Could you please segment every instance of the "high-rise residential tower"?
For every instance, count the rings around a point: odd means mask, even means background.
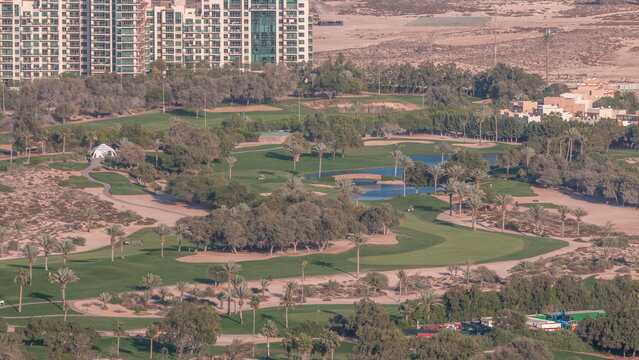
[[[160,59],[170,64],[188,66],[222,66],[226,64],[244,64],[254,69],[265,63],[312,61],[312,18],[309,13],[308,0],[200,0],[196,5],[187,6],[184,0],[163,1],[139,0],[0,0],[1,41],[0,46],[0,80],[21,80],[55,76],[68,72],[83,74],[117,73],[130,76],[144,73],[152,61]]]

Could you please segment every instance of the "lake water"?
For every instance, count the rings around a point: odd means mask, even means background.
[[[364,189],[365,193],[360,198],[360,200],[382,200],[403,195],[403,185],[377,184],[373,181],[367,180],[354,180],[353,182]],[[333,176],[343,174],[376,174],[386,176],[394,176],[394,167],[386,167],[384,168],[358,170],[334,171],[322,172],[322,177]],[[441,155],[413,155],[409,157],[416,162],[422,162],[432,166],[441,163]],[[418,189],[411,187],[406,187],[406,194],[425,193],[429,193],[434,192],[434,187],[431,186],[427,187],[421,187]],[[493,164],[497,160],[498,154],[485,154],[484,157],[489,164]],[[318,179],[318,174],[316,173],[305,175],[306,179]],[[402,179],[403,171],[403,167],[398,167],[397,172],[397,177]],[[448,155],[444,155],[444,160],[448,159]]]

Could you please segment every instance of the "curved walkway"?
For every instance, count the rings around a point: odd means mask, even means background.
[[[81,171],[81,175],[90,181],[96,183],[101,184],[103,188],[102,192],[105,197],[112,201],[129,205],[137,207],[140,207],[162,212],[169,213],[185,217],[191,216],[192,215],[181,212],[162,208],[145,205],[137,203],[130,202],[114,196],[110,192],[111,185],[108,183],[100,181],[95,179],[90,176],[90,172],[94,170],[97,167],[101,165],[101,159],[97,158],[93,158],[90,165],[86,168]]]

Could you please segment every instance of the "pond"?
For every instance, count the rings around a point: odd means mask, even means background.
[[[382,200],[403,195],[403,185],[399,184],[377,184],[373,181],[367,180],[354,180],[353,182],[364,189],[364,193],[358,200]],[[386,167],[382,168],[357,170],[333,171],[322,172],[322,177],[326,177],[344,174],[376,174],[384,176],[394,176],[394,167]],[[409,155],[412,160],[416,162],[422,162],[432,166],[441,163],[441,155]],[[421,187],[417,189],[413,187],[406,187],[406,194],[425,193],[429,193],[434,192],[434,187],[431,186],[427,187]],[[484,157],[489,164],[493,164],[496,160],[499,154],[485,154]],[[314,173],[303,176],[308,179],[318,179],[318,173]],[[398,166],[397,173],[397,178],[402,178],[403,172],[403,168]],[[448,155],[444,155],[444,160],[448,159]]]

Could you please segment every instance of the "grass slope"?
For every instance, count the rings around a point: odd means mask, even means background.
[[[139,195],[148,194],[144,187],[131,183],[126,177],[120,174],[111,172],[93,172],[89,175],[94,179],[107,183],[111,185],[110,193],[114,195]]]

